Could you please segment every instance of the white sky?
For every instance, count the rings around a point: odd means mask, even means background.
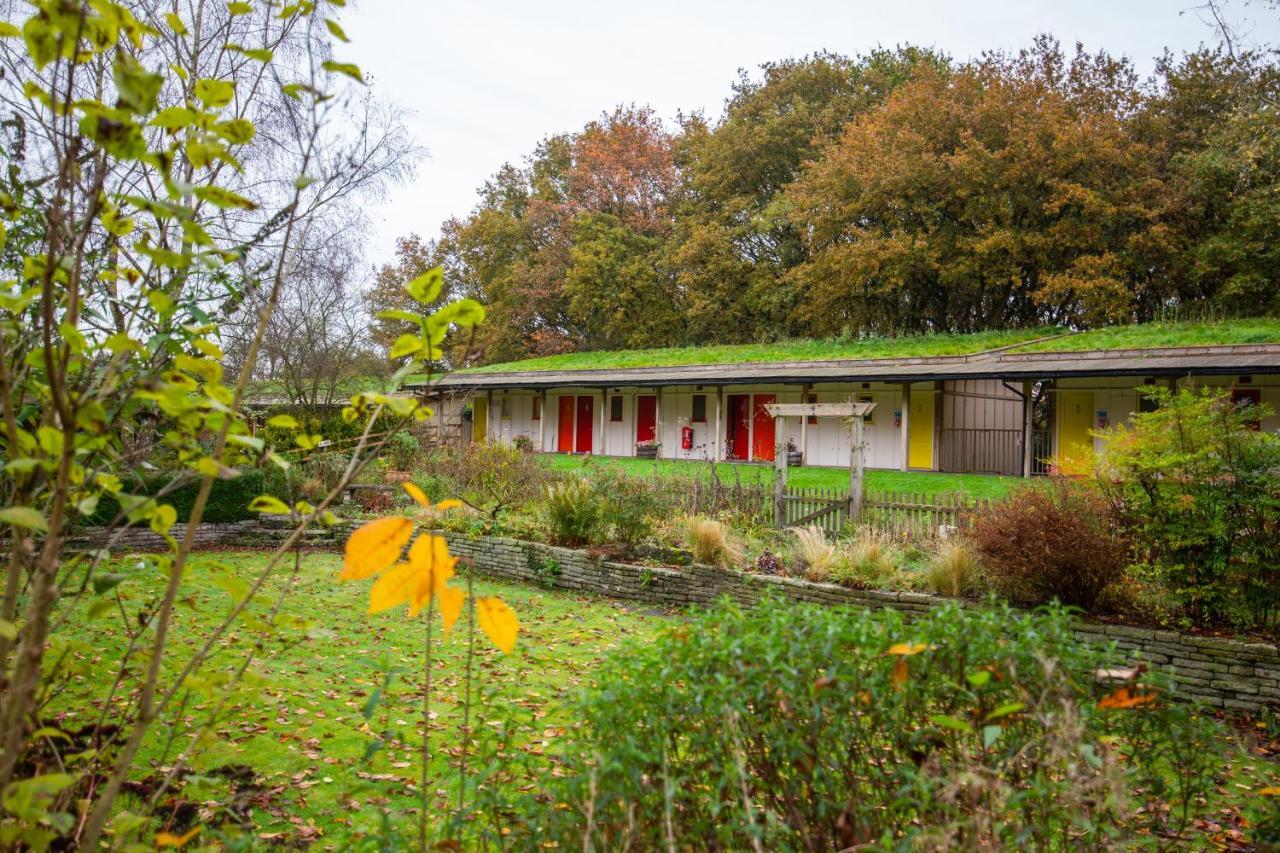
[[[364,0],[340,18],[354,44],[339,46],[338,59],[358,62],[378,94],[410,111],[410,130],[429,153],[412,182],[398,187],[368,212],[376,233],[366,255],[372,264],[390,260],[395,238],[413,232],[431,238],[449,215],[464,215],[475,205],[475,189],[504,162],[519,162],[544,135],[575,130],[620,103],[647,103],[668,120],[680,110],[718,116],[739,68],[823,49],[850,55],[876,47],[909,43],[935,47],[962,59],[986,49],[1017,50],[1042,31],[1054,34],[1069,51],[1075,42],[1131,57],[1144,75],[1166,45],[1179,53],[1214,38],[1195,0],[1024,0],[1018,2],[922,0],[769,0],[648,0],[644,2],[565,0],[440,3],[417,0]],[[1237,2],[1233,13],[1253,42],[1280,43],[1280,15]]]

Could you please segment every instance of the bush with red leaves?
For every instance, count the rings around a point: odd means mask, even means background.
[[[981,558],[985,575],[994,590],[1016,604],[1037,605],[1057,599],[1064,604],[1091,609],[1108,586],[1122,578],[1129,563],[1129,547],[1107,501],[1088,483],[1057,478],[1045,484],[1022,486],[1005,500],[975,513],[971,518],[970,537]]]

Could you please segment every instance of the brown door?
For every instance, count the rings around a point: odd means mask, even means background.
[[[559,401],[559,415],[557,431],[557,451],[565,453],[572,453],[574,449],[574,432],[575,398],[571,396],[560,396]]]
[[[593,446],[593,426],[594,398],[586,395],[577,397],[577,418],[575,451],[579,453],[591,453]]]
[[[770,394],[759,394],[754,396],[752,452],[752,459],[763,461],[773,461],[775,457],[775,418],[763,407],[773,404],[776,400],[776,395]]]

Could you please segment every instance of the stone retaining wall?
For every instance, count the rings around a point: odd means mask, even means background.
[[[167,550],[168,546],[164,538],[146,526],[110,529],[102,527],[85,528],[75,531],[69,544],[77,548],[105,548],[109,542],[114,550],[158,551]],[[228,523],[204,523],[197,526],[194,539],[195,545],[204,547],[215,546],[256,545],[262,542],[263,527],[256,518],[243,521]],[[181,536],[185,529],[185,525],[176,525],[170,535]]]
[[[910,614],[925,612],[948,599],[924,593],[860,590],[790,578],[751,575],[698,564],[681,568],[655,567],[614,562],[577,550],[496,537],[476,539],[446,533],[452,552],[483,573],[564,589],[596,593],[620,599],[669,606],[710,605],[725,594],[744,604],[753,604],[770,589],[794,601],[892,608]],[[1142,659],[1171,671],[1181,693],[1215,707],[1254,710],[1265,705],[1280,705],[1280,651],[1272,645],[1182,634],[1178,632],[1081,622],[1076,630],[1079,638],[1099,646],[1112,646],[1130,664]]]

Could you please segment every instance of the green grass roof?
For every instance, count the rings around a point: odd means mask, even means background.
[[[775,343],[571,353],[482,366],[458,372],[466,374],[531,371],[612,369],[710,364],[731,364],[850,359],[873,359],[963,355],[1012,346],[1015,352],[1074,351],[1224,344],[1280,343],[1280,318],[1259,318],[1242,320],[1186,323],[1155,323],[1104,328],[1072,334],[1052,327],[1022,330],[871,338],[852,340],[811,340]]]

